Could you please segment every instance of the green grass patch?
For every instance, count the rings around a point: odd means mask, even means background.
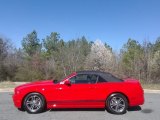
[[[3,88],[13,88],[17,85],[13,82],[9,81],[4,81],[6,82],[0,82],[0,89]]]

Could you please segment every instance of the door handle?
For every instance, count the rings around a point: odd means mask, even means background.
[[[62,87],[58,87],[60,88],[55,88],[58,90],[62,90]]]

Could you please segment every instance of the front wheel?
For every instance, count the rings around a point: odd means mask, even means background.
[[[44,98],[41,94],[37,93],[31,93],[27,95],[24,100],[23,105],[25,109],[28,113],[30,113],[34,114],[35,113],[39,113],[43,111],[45,107],[45,99]]]
[[[110,112],[114,114],[122,114],[126,113],[126,111],[128,107],[128,102],[127,98],[123,95],[119,93],[115,93],[111,95],[110,95],[106,101],[106,109]]]

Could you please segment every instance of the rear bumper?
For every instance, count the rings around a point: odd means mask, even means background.
[[[13,94],[12,98],[14,103],[15,107],[20,108],[21,108],[21,101],[18,96],[18,95]]]
[[[129,106],[134,106],[143,105],[145,101],[144,96],[145,95],[142,95],[135,98],[132,98],[130,102]]]

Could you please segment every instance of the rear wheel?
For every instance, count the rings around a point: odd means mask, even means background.
[[[126,111],[128,107],[128,102],[127,98],[123,95],[119,93],[115,93],[111,95],[110,95],[106,101],[106,109],[110,112],[114,114],[122,114],[126,113]]]
[[[23,104],[24,108],[28,113],[33,113],[31,114],[38,113],[39,113],[43,111],[45,107],[45,100],[43,96],[41,94],[37,93],[31,93],[27,95],[24,100]]]

